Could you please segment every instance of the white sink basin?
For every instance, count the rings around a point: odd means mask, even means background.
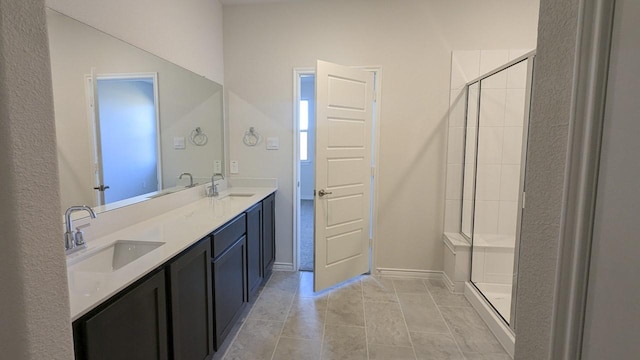
[[[105,273],[112,272],[119,269],[150,252],[165,244],[164,242],[133,241],[125,240],[118,240],[110,246],[88,256],[73,265],[73,269],[77,271]]]

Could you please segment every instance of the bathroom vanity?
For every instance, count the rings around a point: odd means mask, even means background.
[[[233,179],[234,185],[213,197],[204,197],[206,185],[218,179],[226,187],[224,158],[223,86],[54,10],[48,9],[47,16],[59,158],[62,208],[70,208],[66,218],[66,248],[75,252],[67,256],[67,274],[76,359],[208,359],[220,347],[250,299],[269,276],[275,260],[274,212],[276,184],[274,179]],[[92,221],[70,213],[82,207],[98,218]],[[79,240],[86,234],[87,248]]]
[[[270,276],[275,258],[275,235],[274,231],[275,187],[257,188],[233,188],[221,192],[218,198],[205,198],[89,242],[89,248],[68,257],[68,275],[76,359],[112,359],[129,358],[152,359],[209,359],[221,345],[254,294]]]

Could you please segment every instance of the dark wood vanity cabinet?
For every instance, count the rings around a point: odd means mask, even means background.
[[[76,360],[87,359],[91,360],[134,359],[159,359],[164,360],[169,358],[168,333],[168,327],[166,306],[165,271],[160,271],[139,281],[126,290],[98,308],[73,323],[75,354]]]
[[[270,276],[275,259],[275,195],[271,194],[206,237],[80,318],[73,323],[74,342],[76,359],[147,359],[204,360],[211,359],[215,351],[219,349],[245,308],[250,298]]]
[[[220,347],[248,302],[271,273],[275,259],[275,195],[271,194],[261,202],[249,208],[246,212],[227,223],[213,233],[213,242],[214,256],[213,263],[215,330],[215,346],[216,350]]]
[[[262,203],[258,203],[246,211],[247,231],[246,230],[247,244],[247,287],[248,299],[250,302],[262,283],[264,278],[264,272],[262,255],[263,251],[263,222]]]
[[[262,256],[263,268],[263,275],[265,279],[268,279],[272,271],[275,260],[276,251],[275,236],[275,192],[267,197],[262,202],[262,211],[263,221],[262,225],[263,231],[263,248],[264,248]]]
[[[244,309],[247,299],[246,287],[247,281],[247,268],[246,257],[247,253],[246,232],[246,214],[243,213],[220,228],[213,233],[213,257],[212,261],[213,277],[214,321],[214,344],[216,351],[220,347]]]
[[[213,320],[211,254],[211,240],[207,237],[186,250],[158,269],[155,273],[138,281],[89,313],[73,323],[75,354],[76,360],[113,359],[154,359],[197,360],[211,359],[214,353],[213,344]]]
[[[168,289],[168,300],[171,346],[172,360],[202,360],[209,359],[214,355],[213,340],[213,310],[211,256],[211,242],[210,237],[206,237],[173,261],[167,267]]]

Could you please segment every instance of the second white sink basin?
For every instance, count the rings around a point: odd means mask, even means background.
[[[165,244],[164,242],[133,241],[125,240],[118,240],[108,247],[90,255],[77,263],[73,265],[74,270],[79,271],[104,273],[116,271],[135,260]]]

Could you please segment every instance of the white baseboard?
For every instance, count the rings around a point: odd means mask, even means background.
[[[275,262],[273,266],[273,271],[295,271],[292,263],[283,263]]]
[[[450,279],[447,274],[443,270],[442,277],[443,281],[444,281],[448,288],[450,292],[457,294],[463,294],[464,292],[465,286],[465,282],[459,281],[455,282]]]
[[[487,303],[482,295],[477,290],[474,286],[467,282],[465,286],[464,294],[466,299],[470,302],[472,306],[487,325],[492,333],[494,334],[507,353],[513,358],[514,354],[515,340],[515,335],[510,327],[507,326],[504,322]]]
[[[443,279],[443,271],[426,270],[410,269],[383,268],[377,268],[375,271],[375,275],[385,276],[402,277],[407,277],[427,279]]]
[[[456,287],[454,282],[447,276],[446,272],[443,271],[442,274],[442,279],[445,283],[449,290],[450,291],[454,293],[456,292]]]

